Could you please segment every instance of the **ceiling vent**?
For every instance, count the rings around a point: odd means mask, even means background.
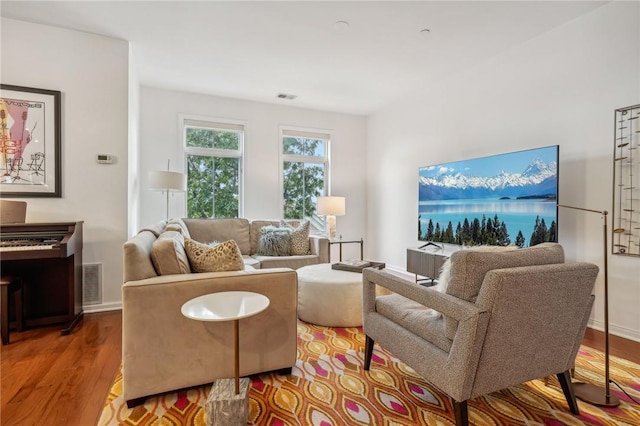
[[[298,96],[294,95],[282,93],[279,93],[277,96],[278,98],[283,99],[293,100],[294,99]]]

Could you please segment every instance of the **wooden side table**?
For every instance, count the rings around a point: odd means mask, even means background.
[[[338,244],[339,246],[339,261],[342,261],[342,252],[343,254],[342,245],[345,244],[360,244],[360,260],[364,260],[363,251],[363,240],[362,238],[359,240],[351,240],[331,239],[329,242],[329,260],[331,260],[331,245]]]

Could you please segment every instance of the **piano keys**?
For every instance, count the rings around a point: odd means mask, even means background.
[[[8,274],[20,277],[23,284],[23,320],[26,328],[54,324],[62,324],[61,334],[68,335],[82,318],[82,253],[83,245],[82,228],[83,222],[75,222],[6,224],[0,226],[0,261],[3,274]]]

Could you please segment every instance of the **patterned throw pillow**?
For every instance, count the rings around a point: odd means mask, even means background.
[[[268,225],[261,228],[260,233],[260,237],[258,243],[258,247],[257,254],[265,256],[289,256],[291,249],[291,230],[287,228],[280,228]]]
[[[244,269],[244,262],[239,248],[234,240],[229,240],[218,244],[214,247],[196,241],[189,238],[185,237],[185,250],[190,263],[192,271],[198,273],[205,272],[235,271]]]
[[[310,254],[309,236],[310,230],[310,222],[307,220],[303,222],[295,229],[289,224],[283,220],[280,220],[280,228],[287,228],[291,230],[291,244],[290,255],[306,255]]]

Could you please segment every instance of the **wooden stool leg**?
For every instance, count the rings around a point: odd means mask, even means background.
[[[24,330],[23,307],[23,290],[22,281],[18,281],[13,283],[16,287],[13,292],[15,309],[16,324],[16,328],[19,332]]]
[[[9,343],[9,326],[8,293],[10,281],[5,282],[3,278],[0,293],[0,332],[1,336],[2,344],[5,345]]]

